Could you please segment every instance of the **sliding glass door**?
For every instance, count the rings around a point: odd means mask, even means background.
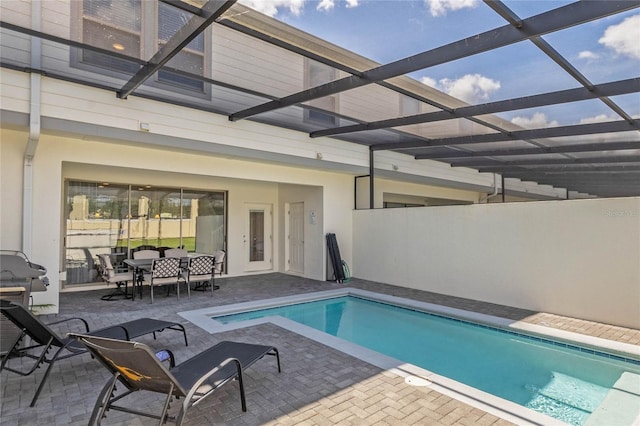
[[[182,247],[189,251],[210,254],[226,249],[226,192],[154,187],[150,185],[130,185],[90,182],[67,181],[65,188],[64,268],[66,272],[66,285],[99,282],[97,254],[109,254],[114,265],[122,265],[122,261],[128,257],[131,249],[141,246],[148,246],[160,249]]]

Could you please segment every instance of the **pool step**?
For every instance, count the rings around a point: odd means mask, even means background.
[[[640,426],[640,375],[628,372],[624,372],[599,406],[588,418],[583,426],[606,426],[610,425],[623,426]]]
[[[597,408],[608,392],[607,388],[582,380],[572,376],[554,372],[550,380],[541,388],[529,388],[535,394],[525,406],[573,425],[582,425],[590,415]]]

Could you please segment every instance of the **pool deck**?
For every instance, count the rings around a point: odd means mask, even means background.
[[[421,386],[395,373],[273,324],[264,324],[211,334],[184,319],[179,312],[251,301],[341,288],[346,286],[275,273],[271,274],[219,279],[220,289],[211,297],[209,292],[192,292],[191,298],[159,295],[152,306],[147,293],[143,299],[107,301],[99,300],[108,290],[61,293],[59,314],[44,317],[47,322],[77,316],[85,318],[93,329],[144,317],[181,322],[187,330],[190,345],[186,348],[181,337],[170,331],[159,334],[156,342],[151,335],[137,339],[155,348],[171,348],[179,362],[222,340],[232,340],[273,345],[280,349],[283,371],[279,375],[269,359],[261,360],[247,370],[245,378],[248,412],[242,413],[236,383],[226,385],[200,405],[190,410],[185,423],[191,425],[223,424],[228,425],[350,425],[507,425],[522,422],[505,420],[490,412],[465,403],[429,386]],[[107,370],[86,354],[57,362],[35,408],[28,407],[36,386],[44,373],[43,367],[27,378],[4,371],[0,377],[0,425],[86,425],[99,391],[108,378]],[[640,330],[613,326],[398,287],[352,278],[349,287],[451,307],[633,345],[640,346]],[[102,424],[137,425],[157,424],[154,420],[111,411]],[[159,407],[161,398],[151,394],[131,396],[138,406]],[[171,412],[175,412],[179,404],[173,402]],[[56,329],[61,333],[76,330]]]

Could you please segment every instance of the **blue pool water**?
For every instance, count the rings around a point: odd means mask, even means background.
[[[447,377],[574,425],[582,425],[592,411],[596,409],[613,385],[625,371],[640,375],[639,362],[579,348],[502,330],[351,296],[329,299],[216,317],[217,321],[225,323],[278,315]]]

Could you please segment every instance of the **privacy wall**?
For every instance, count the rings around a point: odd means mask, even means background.
[[[406,287],[629,327],[640,328],[640,198],[576,200],[415,208],[356,210],[353,216],[353,270],[356,277]]]

